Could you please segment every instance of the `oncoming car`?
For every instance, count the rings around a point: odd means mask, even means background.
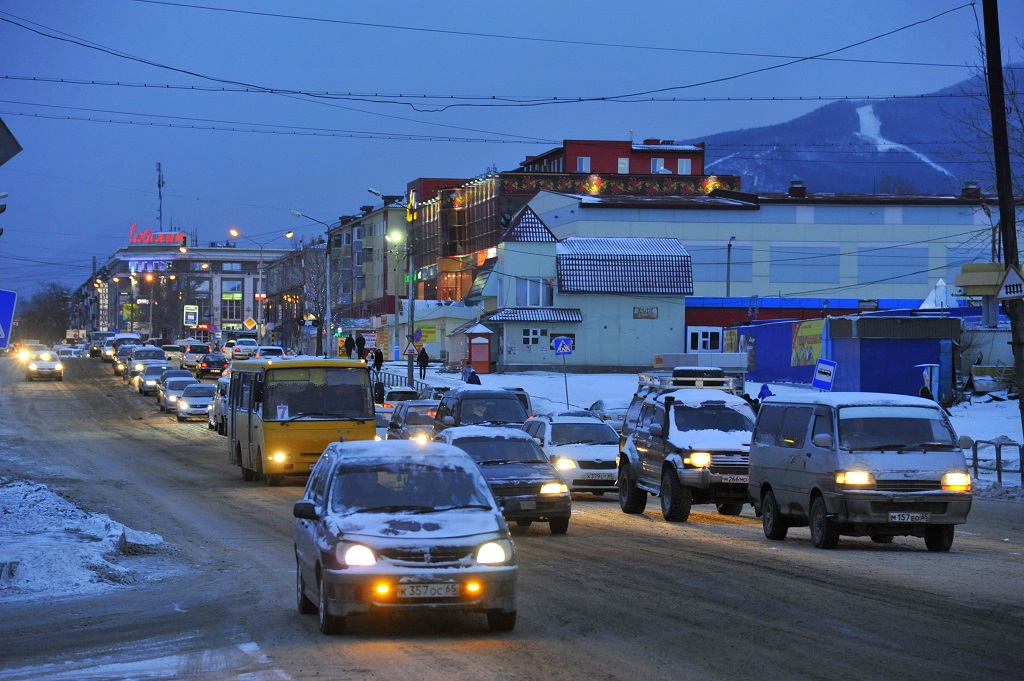
[[[27,381],[31,381],[42,378],[50,378],[59,381],[63,381],[63,365],[55,352],[47,350],[32,353],[28,360],[25,368]]]
[[[208,419],[216,389],[214,384],[195,383],[186,386],[176,402],[176,416],[179,423],[192,418],[200,419]]]
[[[517,568],[513,544],[497,503],[472,459],[459,449],[438,443],[388,442],[351,442],[329,444],[311,473],[303,497],[294,504],[296,573],[295,588],[297,608],[301,614],[318,613],[319,630],[325,634],[342,633],[351,615],[370,612],[442,611],[485,614],[491,630],[508,631],[515,627]]]

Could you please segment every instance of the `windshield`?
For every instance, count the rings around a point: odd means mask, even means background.
[[[305,415],[357,419],[374,419],[374,404],[366,370],[361,367],[282,367],[268,371],[265,392],[264,420],[286,420]]]
[[[546,457],[533,439],[517,439],[486,437],[466,437],[455,440],[452,444],[468,453],[477,463],[494,462],[547,462]]]
[[[461,424],[467,425],[483,423],[523,423],[528,417],[525,409],[518,399],[511,395],[507,398],[489,397],[465,397],[461,407]]]
[[[406,461],[339,467],[331,484],[330,499],[330,511],[344,514],[379,511],[384,512],[407,511],[424,513],[458,507],[476,507],[493,508],[485,485],[479,484],[479,477],[461,467],[433,465]]]
[[[698,405],[687,405],[679,404],[674,407],[673,412],[675,427],[680,432],[707,430],[716,430],[724,432],[743,431],[753,431],[754,421],[753,411],[748,407],[731,407],[723,403],[705,403]]]
[[[56,355],[52,352],[46,351],[48,352],[39,352],[35,355],[35,359],[39,361],[45,361],[43,362],[53,361],[57,359]]]
[[[551,443],[555,445],[578,444],[618,444],[619,436],[611,427],[603,423],[553,423],[551,427]]]
[[[908,406],[878,405],[840,408],[838,415],[838,429],[840,445],[845,450],[864,449],[901,449],[958,448],[954,434],[939,408]]]
[[[167,387],[168,390],[173,391],[184,390],[184,388],[196,382],[195,379],[178,379],[169,381],[168,380]]]
[[[183,397],[212,397],[215,392],[215,386],[208,384],[194,384],[186,387],[183,392]]]

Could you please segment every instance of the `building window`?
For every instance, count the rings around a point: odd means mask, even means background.
[[[663,172],[665,168],[665,158],[651,158],[651,174],[658,174]]]
[[[681,175],[688,175],[692,174],[692,159],[687,158],[683,159],[679,159],[678,164],[678,173]]]
[[[687,351],[691,353],[710,352],[722,352],[722,329],[719,327],[691,327],[687,329],[688,339],[688,346]]]
[[[223,280],[221,287],[221,313],[222,321],[231,321],[240,322],[243,318],[243,284],[242,280]]]
[[[553,307],[553,287],[551,279],[535,279],[517,278],[516,283],[516,307]]]
[[[351,232],[347,232],[342,235],[342,244],[346,246],[351,245],[352,241],[352,236]]]
[[[547,329],[537,328],[523,328],[523,345],[530,346],[545,345],[546,347],[548,334]]]
[[[242,267],[241,263],[237,262],[223,262],[222,265],[222,271],[242,272]]]
[[[582,157],[577,157],[577,166],[576,171],[582,173],[587,173],[591,172],[591,161],[590,157],[580,156]]]
[[[362,226],[356,226],[353,231],[353,240],[359,240],[364,238],[364,231]]]
[[[630,165],[628,157],[619,157],[617,163],[617,174],[629,174],[629,169]]]

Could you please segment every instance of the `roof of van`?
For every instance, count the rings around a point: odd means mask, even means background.
[[[679,388],[658,392],[651,392],[647,398],[653,398],[660,403],[671,396],[677,404],[692,405],[708,402],[722,402],[728,405],[745,405],[749,406],[746,400],[730,392],[718,389],[696,388]]]
[[[835,407],[852,406],[885,405],[929,407],[939,408],[935,401],[920,397],[886,393],[862,392],[810,392],[806,393],[789,394],[785,396],[775,396],[769,397],[762,401],[762,405],[769,405],[779,403],[788,403],[818,405],[825,405]]]

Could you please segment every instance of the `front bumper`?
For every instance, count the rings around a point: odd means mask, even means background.
[[[26,374],[34,379],[37,378],[58,378],[63,377],[63,370],[39,368],[41,369],[29,370]]]
[[[556,495],[519,495],[503,496],[499,491],[494,491],[495,497],[502,509],[502,514],[506,520],[519,521],[527,520],[532,521],[548,521],[554,519],[569,518],[571,514],[571,498],[569,493]]]
[[[207,419],[209,415],[209,410],[206,406],[196,407],[191,407],[188,409],[183,409],[179,406],[176,411],[179,417],[187,419],[196,419],[200,418]]]
[[[882,525],[895,527],[918,525],[944,525],[965,523],[972,504],[972,495],[968,492],[929,492],[897,493],[881,491],[861,490],[854,491],[844,490],[825,495],[827,509],[834,513],[838,522],[846,524]],[[915,515],[928,514],[928,521],[912,523],[899,522],[890,520],[890,513],[897,513]]]

